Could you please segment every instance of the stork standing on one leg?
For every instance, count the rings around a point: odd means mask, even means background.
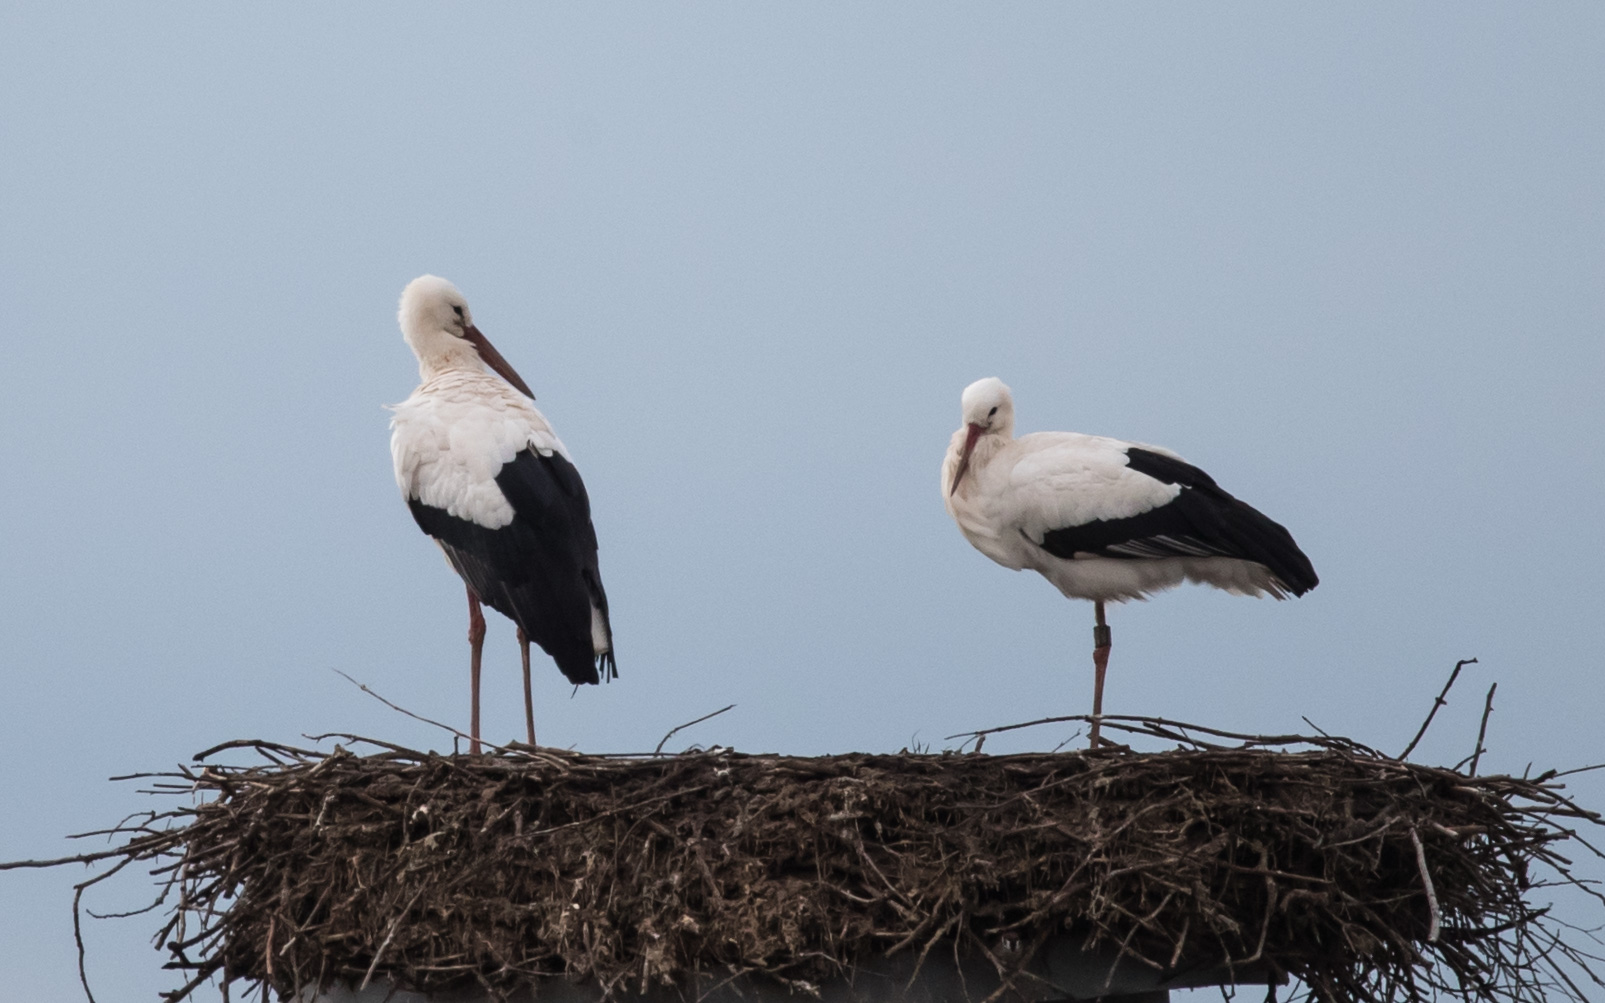
[[[445,279],[426,274],[407,285],[400,300],[399,322],[405,339],[418,358],[422,383],[405,402],[392,407],[392,451],[397,483],[419,526],[437,542],[467,587],[471,652],[471,752],[480,752],[480,670],[485,627],[481,602],[512,619],[519,629],[528,743],[535,744],[529,646],[531,639],[550,655],[570,682],[594,684],[617,676],[606,596],[602,585],[587,493],[566,449],[534,403],[529,387],[476,327],[463,295]]]
[[[941,471],[945,506],[967,539],[984,554],[1009,569],[1036,569],[1066,596],[1095,602],[1092,745],[1098,746],[1103,687],[1111,641],[1103,604],[1141,598],[1189,580],[1241,595],[1301,596],[1319,584],[1313,567],[1286,529],[1220,488],[1211,477],[1164,448],[1063,431],[1014,436],[1014,405],[1009,388],[994,377],[967,386],[961,397],[962,425],[952,437]]]

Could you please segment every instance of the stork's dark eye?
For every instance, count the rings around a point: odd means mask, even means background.
[[[998,410],[998,406],[993,406],[989,412],[989,417],[994,416]]]
[[[458,319],[462,320],[464,316],[464,311],[462,305],[454,305],[453,309]]]

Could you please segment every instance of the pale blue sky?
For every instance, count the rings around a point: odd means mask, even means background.
[[[885,749],[1089,704],[1091,609],[973,552],[942,512],[937,473],[965,383],[995,374],[1014,386],[1021,430],[1074,429],[1166,444],[1291,529],[1323,577],[1313,595],[1280,605],[1189,588],[1115,611],[1108,707],[1265,732],[1319,726],[1402,749],[1456,657],[1478,656],[1421,753],[1450,763],[1471,751],[1483,689],[1500,681],[1487,767],[1574,766],[1603,756],[1605,495],[1605,9],[1596,4],[1148,5],[273,5],[31,5],[0,8],[0,290],[5,306],[0,495],[0,859],[71,852],[62,835],[107,824],[147,802],[105,776],[166,766],[220,740],[343,729],[439,748],[441,735],[379,707],[332,672],[338,667],[417,711],[466,721],[465,619],[459,582],[410,520],[391,479],[384,410],[417,382],[393,312],[405,281],[428,270],[458,283],[486,332],[532,385],[590,485],[622,678],[574,697],[550,663],[538,666],[537,715],[545,741],[597,751],[650,749],[670,726],[734,701],[738,709],[681,737],[794,754]],[[68,872],[0,874],[0,1000],[69,1000],[75,989]],[[138,920],[89,925],[90,972],[103,1001],[144,1000],[173,985]],[[487,646],[487,735],[513,738],[521,729],[513,628],[496,619]],[[137,878],[105,890],[91,906],[126,909],[146,895]],[[1067,734],[1050,729],[997,748],[1052,747]],[[1591,774],[1578,787],[1605,805],[1605,779]]]

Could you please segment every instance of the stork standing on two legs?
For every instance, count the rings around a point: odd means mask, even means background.
[[[538,643],[571,682],[592,684],[617,676],[606,597],[601,580],[587,493],[566,449],[534,403],[529,387],[476,327],[464,297],[449,281],[426,274],[407,285],[400,300],[399,322],[405,339],[419,360],[421,384],[406,401],[393,407],[392,450],[397,484],[419,526],[437,542],[467,587],[471,652],[471,753],[480,752],[480,674],[485,625],[481,602],[515,621],[521,650],[528,742],[535,745],[529,642]]]
[[[1010,388],[994,377],[973,382],[961,395],[962,424],[953,436],[941,470],[945,507],[970,543],[1005,568],[1037,570],[1067,597],[1092,600],[1095,604],[1094,653],[1095,682],[1091,732],[1092,746],[1098,746],[1104,681],[1112,638],[1105,617],[1105,603],[1139,599],[1189,580],[1240,595],[1301,596],[1319,583],[1312,565],[1285,528],[1220,488],[1210,476],[1167,449],[1109,438],[1066,432],[1042,432],[1014,438],[1014,408]]]

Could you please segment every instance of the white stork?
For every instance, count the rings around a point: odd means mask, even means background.
[[[481,601],[518,624],[528,741],[535,744],[528,641],[539,643],[571,682],[592,684],[617,676],[606,597],[601,580],[587,491],[565,447],[534,403],[531,390],[475,325],[463,295],[449,281],[426,274],[407,284],[400,301],[399,321],[405,339],[419,360],[421,383],[406,401],[392,407],[392,452],[397,484],[419,526],[437,542],[467,587],[471,652],[471,752],[480,752],[480,670],[485,627]]]
[[[1312,565],[1285,528],[1220,488],[1210,476],[1167,449],[1109,438],[1066,432],[1041,432],[1014,438],[1014,405],[1009,388],[995,377],[968,385],[961,396],[961,427],[954,433],[941,470],[945,506],[971,544],[1005,568],[1037,570],[1066,596],[1095,602],[1095,685],[1091,739],[1098,746],[1104,680],[1112,637],[1105,620],[1104,603],[1139,599],[1189,580],[1240,595],[1301,596],[1319,583]]]

